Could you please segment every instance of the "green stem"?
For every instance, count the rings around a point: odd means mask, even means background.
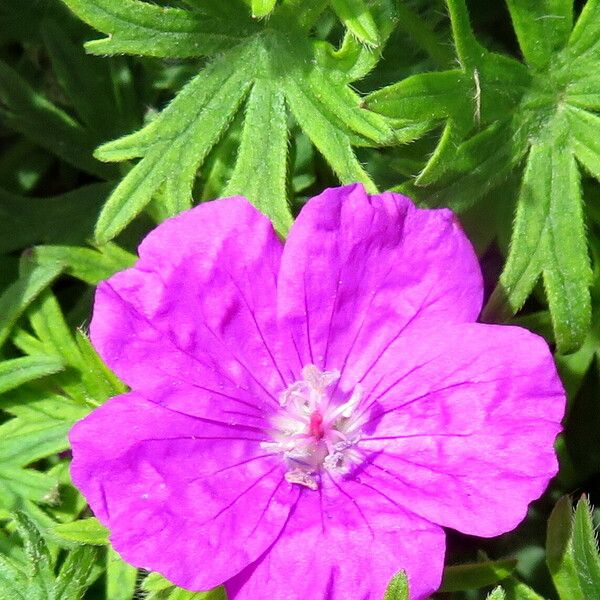
[[[446,0],[450,18],[457,55],[461,64],[464,69],[473,69],[481,60],[487,51],[478,43],[471,26],[468,12],[465,0]]]
[[[397,3],[396,10],[398,17],[398,27],[411,37],[416,44],[429,55],[430,58],[441,68],[446,68],[453,60],[454,54],[447,45],[445,40],[434,31],[425,20],[407,6],[401,0]]]

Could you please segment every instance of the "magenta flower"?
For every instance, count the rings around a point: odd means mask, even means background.
[[[510,530],[524,518],[528,503],[540,495],[558,468],[553,447],[564,409],[565,396],[545,341],[521,328],[476,324],[482,301],[482,279],[473,249],[449,210],[418,210],[407,197],[389,193],[368,197],[360,184],[326,191],[306,204],[283,246],[268,220],[240,196],[204,204],[163,223],[142,242],[138,264],[99,285],[91,328],[92,341],[105,361],[133,390],[113,399],[74,426],[71,435],[73,453],[72,476],[98,518],[110,529],[113,546],[129,563],[160,572],[177,585],[193,590],[207,590],[224,583],[230,599],[241,600],[381,600],[391,577],[402,568],[408,572],[413,600],[428,597],[440,584],[445,548],[444,526],[486,538]]]

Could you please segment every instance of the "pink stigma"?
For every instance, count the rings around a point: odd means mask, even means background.
[[[323,420],[323,416],[318,410],[310,414],[309,429],[309,434],[316,439],[320,439],[324,436]]]

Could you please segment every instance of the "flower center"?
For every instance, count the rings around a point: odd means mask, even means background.
[[[362,459],[355,446],[360,438],[360,428],[366,419],[360,409],[363,396],[361,387],[357,385],[349,397],[332,385],[340,379],[339,371],[320,371],[315,365],[307,365],[302,370],[303,379],[295,382],[279,395],[280,410],[273,419],[272,442],[263,442],[262,447],[282,453],[288,469],[285,475],[286,480],[316,490],[323,469],[332,474],[345,474]]]

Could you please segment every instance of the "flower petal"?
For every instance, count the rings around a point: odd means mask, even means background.
[[[528,503],[539,497],[557,471],[557,462],[553,446],[565,408],[565,395],[548,348],[543,339],[521,328],[478,324],[462,324],[430,332],[423,336],[407,336],[398,341],[364,380],[367,401],[363,410],[368,416],[367,433],[358,446],[365,453],[366,467],[360,477],[386,492],[402,505],[433,522],[479,536],[494,536],[514,528],[525,516]]]
[[[481,309],[482,295],[481,273],[472,247],[450,210],[418,210],[409,198],[389,193],[369,197],[361,184],[326,190],[307,203],[293,226],[283,252],[278,285],[278,314],[284,329],[288,327],[302,365],[312,363],[323,369],[343,369],[346,363],[365,362],[377,355],[403,331],[408,331],[422,321],[445,323],[474,321]]]
[[[194,590],[208,590],[233,576],[259,557],[278,536],[298,495],[297,487],[285,482],[282,461],[261,448],[262,432],[247,426],[226,426],[174,411],[147,400],[136,392],[114,398],[74,426],[70,434],[74,457],[71,469],[73,482],[82,491],[98,519],[111,530],[111,542],[125,560],[136,566],[160,572],[177,585]]]
[[[375,490],[354,482],[339,484],[326,479],[320,491],[304,490],[284,530],[273,546],[256,562],[226,584],[229,600],[254,600],[259,597],[274,600],[303,600],[308,598],[332,600],[381,600],[392,577],[403,568],[408,574],[412,600],[422,600],[429,597],[440,585],[445,549],[445,536],[442,529],[398,507],[391,500]]]
[[[108,365],[129,385],[137,390],[150,389],[161,383],[179,380],[198,384],[218,399],[219,392],[273,401],[277,393],[288,384],[279,355],[275,313],[276,282],[282,246],[269,221],[243,198],[234,197],[204,204],[166,221],[149,234],[139,248],[140,258],[133,268],[119,273],[100,285],[97,291],[91,330],[92,341]]]

